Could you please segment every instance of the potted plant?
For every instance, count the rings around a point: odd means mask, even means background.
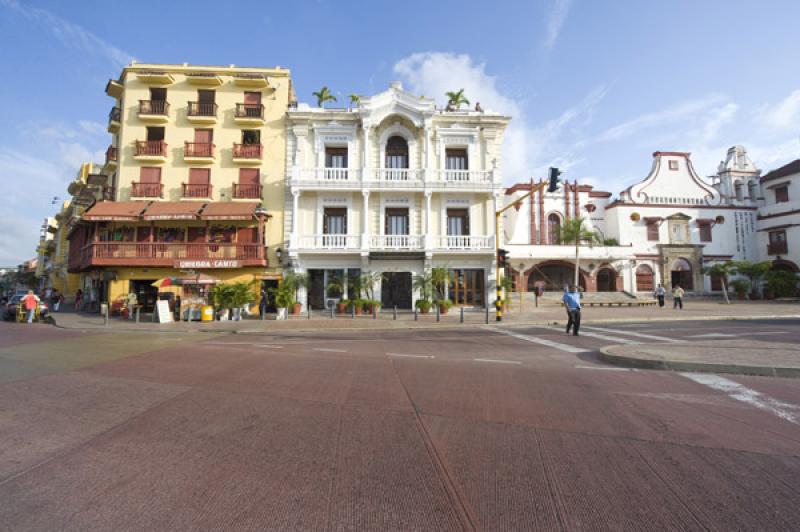
[[[209,292],[209,298],[210,302],[214,308],[217,318],[218,319],[223,321],[228,319],[229,314],[229,310],[232,306],[231,301],[232,292],[229,284],[217,284],[212,286]]]
[[[352,305],[354,306],[355,314],[358,315],[362,315],[367,304],[367,300],[359,298],[352,300]]]
[[[771,270],[765,274],[766,286],[766,294],[768,299],[784,297],[793,297],[797,294],[798,276],[792,272],[784,270]]]
[[[758,299],[760,295],[759,292],[759,282],[771,268],[771,262],[763,262],[755,263],[748,261],[732,261],[733,266],[735,273],[746,276],[749,280],[751,291],[751,299]]]
[[[453,302],[447,299],[441,299],[436,302],[439,308],[439,312],[443,315],[448,313],[449,309],[453,306]]]
[[[282,282],[277,288],[271,289],[271,292],[274,296],[277,309],[277,320],[283,320],[287,319],[288,308],[293,304],[294,300],[292,296],[293,294],[291,288]]]
[[[382,305],[380,301],[372,299],[368,299],[367,302],[367,308],[369,313],[371,314],[375,314],[379,312]]]
[[[424,299],[420,299],[415,302],[415,307],[423,314],[428,314],[431,308],[432,304],[429,300]]]
[[[253,288],[253,284],[245,281],[241,281],[229,284],[230,296],[230,304],[233,311],[233,318],[236,322],[241,320],[241,310],[256,300],[255,294]]]
[[[342,299],[337,302],[336,307],[336,312],[339,314],[345,314],[348,310],[350,304],[350,300],[346,299]]]
[[[736,279],[730,282],[730,286],[733,288],[736,293],[739,300],[744,300],[750,288],[751,284],[748,279],[739,278],[741,279]]]
[[[299,300],[299,292],[300,288],[308,287],[308,275],[304,273],[292,272],[287,272],[284,276],[283,281],[289,289],[293,291],[294,296],[291,307],[293,315],[299,315],[302,309],[302,304]]]

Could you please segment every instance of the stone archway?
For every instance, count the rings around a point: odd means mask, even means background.
[[[800,268],[793,262],[789,260],[783,259],[776,259],[772,261],[772,269],[777,270],[788,271],[794,273],[800,273]]]
[[[685,290],[690,291],[694,290],[694,277],[691,265],[689,261],[683,258],[676,258],[672,263],[670,270],[671,287],[679,286]]]
[[[565,285],[570,285],[574,283],[574,273],[575,265],[565,261],[549,261],[538,264],[526,271],[525,276],[525,284],[527,291],[534,291],[536,286],[543,285],[545,291],[551,291],[562,292]],[[590,280],[588,273],[581,269],[579,272],[579,285],[582,290],[586,291],[588,287],[594,289],[594,285]]]
[[[597,272],[595,280],[598,293],[599,292],[613,292],[617,291],[617,280],[618,274],[612,267],[602,267]]]

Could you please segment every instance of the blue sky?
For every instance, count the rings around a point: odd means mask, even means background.
[[[0,234],[0,265],[13,265],[33,256],[41,220],[54,210],[51,199],[66,197],[66,187],[83,159],[99,160],[110,139],[104,128],[112,100],[103,93],[104,86],[131,57],[144,62],[289,66],[300,101],[312,101],[310,93],[325,84],[340,95],[381,92],[392,79],[401,79],[409,90],[444,101],[444,90],[463,88],[472,101],[513,116],[503,157],[506,183],[543,176],[549,165],[561,166],[567,178],[583,180],[613,192],[647,175],[654,150],[690,150],[699,173],[710,175],[730,145],[744,144],[758,166],[766,170],[800,156],[800,46],[796,33],[800,2],[787,0],[739,1],[544,0],[480,2],[428,1],[328,1],[138,2],[135,9],[124,9],[128,3],[93,0],[73,1],[0,0],[0,68],[6,80],[0,87],[0,182],[5,193],[5,228]]]

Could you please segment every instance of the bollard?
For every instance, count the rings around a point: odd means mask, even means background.
[[[397,307],[396,304],[393,308],[393,320],[397,320]]]
[[[351,303],[351,319],[355,319],[356,311],[356,305],[355,303]]]
[[[109,321],[108,306],[107,304],[101,304],[101,312],[103,316],[104,324],[104,326],[107,326]]]
[[[414,310],[414,321],[418,321],[418,308],[415,307]]]
[[[330,318],[333,319],[334,317],[334,310],[333,306],[330,306]]]
[[[307,319],[310,320],[312,319],[312,311],[310,305],[307,308]]]
[[[372,309],[373,319],[377,319],[377,310],[378,306],[373,304],[372,307]]]
[[[140,313],[141,307],[137,306],[135,309],[135,323],[137,323],[137,325],[140,321]]]
[[[464,308],[463,305],[460,309],[460,323],[464,323]]]
[[[485,324],[489,325],[489,306],[488,303],[485,307]]]
[[[436,305],[436,321],[437,323],[440,322],[440,307],[437,303]]]

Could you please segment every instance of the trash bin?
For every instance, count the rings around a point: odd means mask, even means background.
[[[205,322],[206,321],[213,321],[214,315],[213,307],[209,305],[205,305],[201,307],[201,321]]]

